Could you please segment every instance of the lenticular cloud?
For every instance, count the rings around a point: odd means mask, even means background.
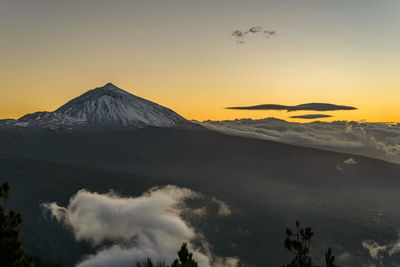
[[[56,220],[63,223],[71,229],[76,239],[89,242],[94,246],[101,247],[96,254],[86,256],[83,260],[76,265],[80,267],[105,266],[134,266],[135,262],[149,257],[155,260],[170,262],[176,257],[176,252],[183,242],[187,242],[200,266],[210,266],[217,262],[226,266],[235,266],[239,260],[235,258],[220,258],[212,255],[207,242],[201,234],[196,233],[189,223],[182,218],[181,213],[189,208],[185,207],[185,199],[202,197],[201,195],[188,189],[180,188],[172,185],[160,188],[154,188],[138,197],[122,197],[112,192],[107,194],[94,193],[83,189],[79,191],[71,198],[68,207],[60,207],[55,203],[46,203],[42,205]],[[194,241],[201,246],[193,246]]]

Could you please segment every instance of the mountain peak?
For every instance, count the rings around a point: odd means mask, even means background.
[[[108,83],[104,85],[104,86],[96,88],[94,90],[98,89],[113,90],[120,90],[124,91],[122,89],[116,86],[112,83]]]
[[[110,92],[114,93],[118,93],[126,95],[128,94],[131,95],[131,94],[124,90],[118,87],[112,83],[108,83],[103,86],[99,87],[97,87],[94,89],[88,91],[82,95],[82,96],[88,93],[93,93],[100,92],[100,94],[102,93],[106,93]]]
[[[173,111],[167,108],[145,99],[136,96],[128,92],[123,90],[111,83],[105,85],[88,91],[78,97],[71,100],[53,112],[39,112],[32,114],[28,114],[18,120],[25,122],[42,125],[71,125],[112,126],[128,126],[139,127],[148,126],[171,127],[181,125],[192,124]]]

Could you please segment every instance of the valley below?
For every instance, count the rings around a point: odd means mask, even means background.
[[[230,136],[203,129],[186,129],[151,127],[133,129],[95,130],[54,130],[46,128],[13,128],[0,130],[0,176],[9,182],[13,189],[9,207],[23,214],[22,241],[27,250],[66,266],[71,266],[99,248],[81,241],[77,242],[68,227],[57,222],[44,212],[40,205],[47,202],[55,202],[66,207],[70,198],[81,189],[101,193],[113,190],[123,196],[138,196],[155,186],[173,185],[198,192],[210,198],[216,198],[229,206],[230,216],[205,216],[200,218],[187,217],[188,222],[207,239],[216,255],[227,257],[237,257],[242,265],[259,266],[278,266],[287,262],[290,255],[284,250],[285,229],[298,220],[304,225],[311,225],[315,234],[312,244],[312,253],[317,261],[321,260],[328,247],[332,248],[341,266],[361,266],[383,261],[392,262],[398,257],[397,253],[388,254],[375,257],[364,241],[370,241],[388,248],[396,247],[400,225],[399,199],[398,194],[400,169],[398,165],[364,157],[295,146],[269,141]],[[358,163],[353,165],[342,165],[350,158]]]

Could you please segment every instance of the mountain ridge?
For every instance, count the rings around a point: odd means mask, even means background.
[[[125,91],[111,83],[105,85],[88,91],[69,101],[54,111],[43,111],[27,114],[16,120],[2,120],[1,126],[33,126],[56,127],[65,126],[72,127],[76,126],[85,127],[102,127],[106,126],[125,127],[142,127],[149,126],[166,127],[189,126],[193,124],[172,110],[153,102],[137,96]]]

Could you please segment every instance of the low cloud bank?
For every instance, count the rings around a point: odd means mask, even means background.
[[[259,120],[245,119],[240,119],[228,121],[205,121],[200,124],[209,129],[232,135],[269,140],[273,141],[323,149],[366,156],[384,160],[395,163],[400,164],[400,124],[372,123],[348,122],[344,121],[300,123],[290,122],[273,118],[268,118]]]
[[[104,194],[95,193],[82,189],[72,196],[67,207],[62,207],[55,203],[45,203],[41,207],[50,213],[57,221],[61,222],[71,230],[78,241],[87,241],[95,247],[99,248],[96,254],[86,256],[82,261],[75,265],[79,267],[99,267],[106,266],[131,267],[137,262],[148,257],[153,259],[170,263],[177,257],[176,253],[182,243],[187,241],[189,247],[200,266],[237,266],[238,258],[223,258],[213,255],[205,238],[192,227],[182,216],[183,212],[188,212],[190,208],[185,204],[185,200],[198,198],[202,198],[202,195],[188,189],[170,186],[159,188],[154,188],[138,197],[122,197],[112,192]],[[226,216],[232,213],[226,203],[213,198],[213,202],[218,203],[221,215]],[[191,215],[203,216],[207,209],[203,207],[200,213],[193,209]]]

